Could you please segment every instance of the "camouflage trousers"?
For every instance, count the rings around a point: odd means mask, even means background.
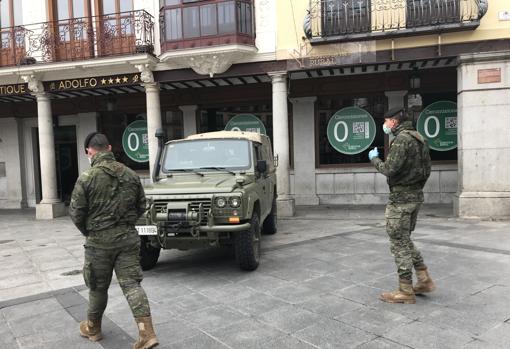
[[[399,278],[403,280],[412,280],[412,270],[413,266],[419,268],[424,266],[424,262],[420,253],[416,248],[411,240],[411,233],[415,228],[417,218],[421,203],[396,203],[390,202],[386,207],[385,215],[386,219],[386,230],[390,239],[390,250],[395,259],[398,271]]]
[[[140,284],[143,278],[142,272],[139,262],[139,242],[124,247],[120,247],[112,249],[105,249],[89,246],[85,246],[85,260],[83,272],[85,283],[89,290],[89,299],[88,316],[94,318],[101,317],[106,307],[108,299],[108,291],[114,270],[120,286],[128,302],[134,317],[143,317],[150,316],[150,308],[146,294]]]

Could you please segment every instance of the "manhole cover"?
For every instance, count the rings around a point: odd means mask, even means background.
[[[60,275],[64,276],[69,276],[81,274],[83,272],[80,270],[73,270],[71,271],[65,272]]]

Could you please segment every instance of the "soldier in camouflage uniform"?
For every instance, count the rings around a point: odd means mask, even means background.
[[[92,341],[102,340],[101,323],[102,315],[107,305],[108,291],[114,269],[121,288],[126,298],[137,323],[140,334],[138,341],[134,344],[135,349],[149,349],[159,344],[153,329],[149,303],[145,292],[141,286],[142,273],[139,261],[140,240],[134,225],[138,218],[145,212],[146,206],[145,195],[138,176],[131,169],[116,161],[111,151],[111,147],[105,135],[93,132],[87,136],[84,146],[92,166],[78,178],[73,191],[69,211],[74,224],[86,238],[85,246],[85,259],[83,271],[85,283],[89,289],[89,302],[87,321],[80,322],[80,334]]]
[[[377,148],[375,148],[369,152],[369,158],[377,171],[386,176],[390,191],[389,202],[386,207],[386,229],[390,239],[390,250],[395,259],[398,270],[399,280],[399,286],[398,290],[381,294],[381,300],[392,303],[409,303],[414,304],[416,301],[415,294],[430,292],[435,289],[435,285],[428,273],[427,268],[421,255],[414,245],[411,239],[411,233],[415,228],[418,212],[423,201],[423,188],[430,174],[431,163],[428,145],[425,139],[414,129],[411,121],[407,120],[406,111],[402,108],[395,108],[386,113],[383,127],[384,133],[395,135],[385,163],[379,158]],[[413,288],[412,282],[412,270],[413,266],[416,271],[418,282]]]

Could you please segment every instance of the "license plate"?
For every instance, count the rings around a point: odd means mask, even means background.
[[[139,235],[157,235],[157,226],[153,225],[145,225],[141,226],[135,226],[135,227],[137,230]]]

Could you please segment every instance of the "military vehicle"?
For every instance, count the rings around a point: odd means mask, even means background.
[[[255,270],[259,265],[261,249],[261,233],[273,234],[277,231],[276,184],[276,163],[273,156],[269,137],[254,132],[232,131],[213,132],[191,135],[184,139],[164,142],[162,130],[157,130],[156,135],[159,145],[152,177],[152,184],[144,187],[149,207],[144,217],[136,224],[141,240],[141,265],[144,270],[150,269],[156,265],[161,249],[175,249],[184,250],[214,246],[226,246],[234,249],[237,262],[242,270]]]

